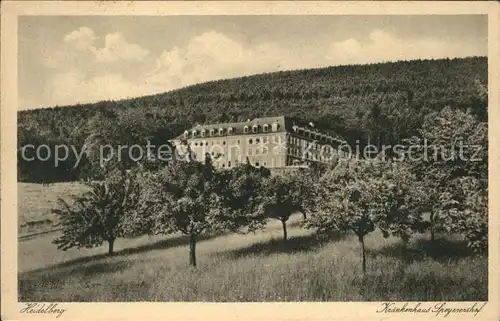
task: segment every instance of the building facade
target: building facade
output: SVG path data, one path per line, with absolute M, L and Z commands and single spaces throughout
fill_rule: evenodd
M 257 118 L 243 122 L 199 125 L 187 130 L 172 141 L 180 155 L 186 155 L 188 146 L 197 161 L 203 161 L 208 153 L 212 157 L 214 165 L 219 168 L 230 168 L 247 161 L 256 166 L 262 166 L 268 168 L 280 168 L 296 166 L 308 166 L 315 162 L 326 163 L 336 162 L 338 158 L 338 147 L 343 141 L 328 134 L 318 131 L 312 123 L 308 123 L 295 119 L 283 116 Z

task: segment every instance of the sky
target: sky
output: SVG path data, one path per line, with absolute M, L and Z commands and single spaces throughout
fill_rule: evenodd
M 349 64 L 359 64 L 401 60 L 447 58 L 474 56 L 487 56 L 487 16 L 473 15 L 449 16 L 430 15 L 414 16 L 309 16 L 298 16 L 23 16 L 18 19 L 18 81 L 19 109 L 31 109 L 134 97 L 164 92 L 200 82 L 282 70 L 300 69 Z

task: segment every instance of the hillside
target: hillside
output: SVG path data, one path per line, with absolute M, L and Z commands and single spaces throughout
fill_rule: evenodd
M 100 134 L 100 143 L 119 144 L 145 144 L 148 138 L 154 143 L 163 143 L 194 123 L 240 121 L 248 118 L 281 115 L 299 117 L 314 122 L 316 126 L 335 132 L 350 142 L 370 140 L 379 144 L 392 144 L 417 133 L 425 117 L 448 105 L 458 109 L 471 109 L 485 122 L 487 118 L 486 108 L 487 98 L 483 93 L 487 85 L 487 57 L 473 57 L 460 59 L 422 60 L 365 65 L 343 66 L 279 72 L 204 83 L 161 94 L 118 101 L 106 101 L 97 103 L 18 112 L 18 144 L 64 144 L 82 146 L 88 136 L 94 133 Z M 70 159 L 56 169 L 48 163 L 19 161 L 19 179 L 23 181 L 50 181 L 73 180 L 92 174 L 91 161 L 84 160 L 77 169 L 73 169 L 74 160 Z

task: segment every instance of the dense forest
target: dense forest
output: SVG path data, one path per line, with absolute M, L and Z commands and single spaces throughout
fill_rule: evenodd
M 463 111 L 470 110 L 480 121 L 487 122 L 487 81 L 488 69 L 486 56 L 456 59 L 421 60 L 363 65 L 353 65 L 278 72 L 203 83 L 160 94 L 117 101 L 104 101 L 96 103 L 22 111 L 18 112 L 18 149 L 26 144 L 55 146 L 59 144 L 74 146 L 79 150 L 85 143 L 143 145 L 149 140 L 154 144 L 162 144 L 194 124 L 231 121 L 242 121 L 248 118 L 281 115 L 298 117 L 315 123 L 316 127 L 333 132 L 350 143 L 394 144 L 417 134 L 427 116 L 432 117 L 446 106 Z M 96 165 L 90 153 L 86 153 L 84 158 L 76 168 L 73 155 L 56 167 L 51 159 L 30 161 L 23 160 L 18 151 L 18 180 L 33 182 L 48 182 L 76 180 L 97 175 Z

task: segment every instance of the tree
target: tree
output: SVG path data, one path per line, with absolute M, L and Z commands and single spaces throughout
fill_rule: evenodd
M 417 180 L 407 164 L 399 162 L 391 162 L 389 163 L 381 163 L 376 170 L 379 171 L 380 176 L 378 180 L 379 188 L 379 195 L 383 204 L 383 208 L 379 215 L 377 225 L 385 237 L 390 235 L 400 237 L 406 244 L 414 233 L 423 233 L 428 226 L 423 218 L 423 212 L 426 207 L 428 196 L 423 184 Z
M 122 223 L 128 213 L 134 209 L 139 196 L 138 186 L 133 172 L 119 171 L 116 170 L 108 172 L 103 182 L 88 182 L 89 190 L 81 196 L 75 196 L 71 205 L 63 199 L 59 199 L 60 207 L 52 211 L 58 216 L 63 228 L 62 235 L 53 241 L 59 249 L 64 250 L 74 247 L 85 247 L 89 248 L 99 246 L 106 242 L 108 243 L 108 255 L 114 254 L 114 245 L 116 238 L 120 237 L 125 235 Z
M 468 242 L 468 246 L 476 252 L 487 252 L 488 248 L 488 196 L 487 181 L 482 180 L 478 180 L 474 178 L 463 178 L 457 182 L 461 189 L 462 195 L 457 196 L 457 199 L 464 199 L 465 201 L 459 212 L 460 216 L 454 219 L 456 231 L 462 234 Z
M 452 190 L 454 194 L 446 193 L 443 197 L 446 201 L 442 207 L 440 215 L 445 218 L 445 224 L 448 232 L 458 233 L 462 235 L 467 242 L 467 246 L 475 252 L 480 253 L 487 252 L 488 246 L 488 207 L 487 186 L 484 186 L 485 182 L 470 176 L 457 179 L 452 182 L 453 186 Z
M 464 228 L 463 223 L 465 219 L 462 214 L 466 213 L 478 219 L 477 224 L 471 224 L 471 230 L 481 227 L 485 230 L 477 233 L 487 235 L 487 192 L 488 172 L 487 123 L 481 121 L 469 111 L 465 112 L 444 108 L 441 112 L 428 117 L 425 122 L 419 136 L 408 140 L 409 144 L 419 148 L 413 150 L 412 155 L 408 155 L 408 161 L 411 165 L 412 170 L 420 181 L 424 184 L 427 196 L 427 210 L 430 214 L 431 241 L 435 239 L 435 233 L 439 231 L 458 232 L 465 236 L 470 235 Z M 473 187 L 470 195 L 485 195 L 479 198 L 480 202 L 470 200 L 464 188 Z
M 475 86 L 473 92 L 471 106 L 472 104 L 472 113 L 476 115 L 478 119 L 482 121 L 487 122 L 488 118 L 488 90 L 487 86 L 482 83 L 477 77 L 474 82 Z
M 271 176 L 266 179 L 262 185 L 260 200 L 260 204 L 258 210 L 262 219 L 272 218 L 279 220 L 282 224 L 284 241 L 287 241 L 287 228 L 286 223 L 292 214 L 299 211 L 305 214 L 304 203 L 307 198 L 305 185 L 308 182 L 303 179 L 304 175 L 295 172 Z
M 196 246 L 198 237 L 203 234 L 215 233 L 226 229 L 227 215 L 220 193 L 223 181 L 219 172 L 215 170 L 209 156 L 204 163 L 193 161 L 176 161 L 163 169 L 149 176 L 143 194 L 143 198 L 147 203 L 141 212 L 145 221 L 150 220 L 153 234 L 169 234 L 179 232 L 189 237 L 189 264 L 196 267 Z
M 231 168 L 231 170 L 223 171 L 220 174 L 224 183 L 220 185 L 221 189 L 217 192 L 222 196 L 223 203 L 226 210 L 226 220 L 229 228 L 233 231 L 238 231 L 242 228 L 247 228 L 247 231 L 254 231 L 264 226 L 264 219 L 260 216 L 258 211 L 260 204 L 262 189 L 265 179 L 270 176 L 270 171 L 262 167 L 255 167 L 247 163 Z
M 372 232 L 379 227 L 386 237 L 392 234 L 400 236 L 404 239 L 408 239 L 413 229 L 421 219 L 415 206 L 418 202 L 417 197 L 412 196 L 410 176 L 396 163 L 386 163 L 374 158 L 374 160 L 352 160 L 339 163 L 337 167 L 324 174 L 314 188 L 315 195 L 311 201 L 307 203 L 310 215 L 306 226 L 316 228 L 319 234 L 324 234 L 334 231 L 352 231 L 357 236 L 361 249 L 362 267 L 363 273 L 366 273 L 366 261 L 365 236 Z

